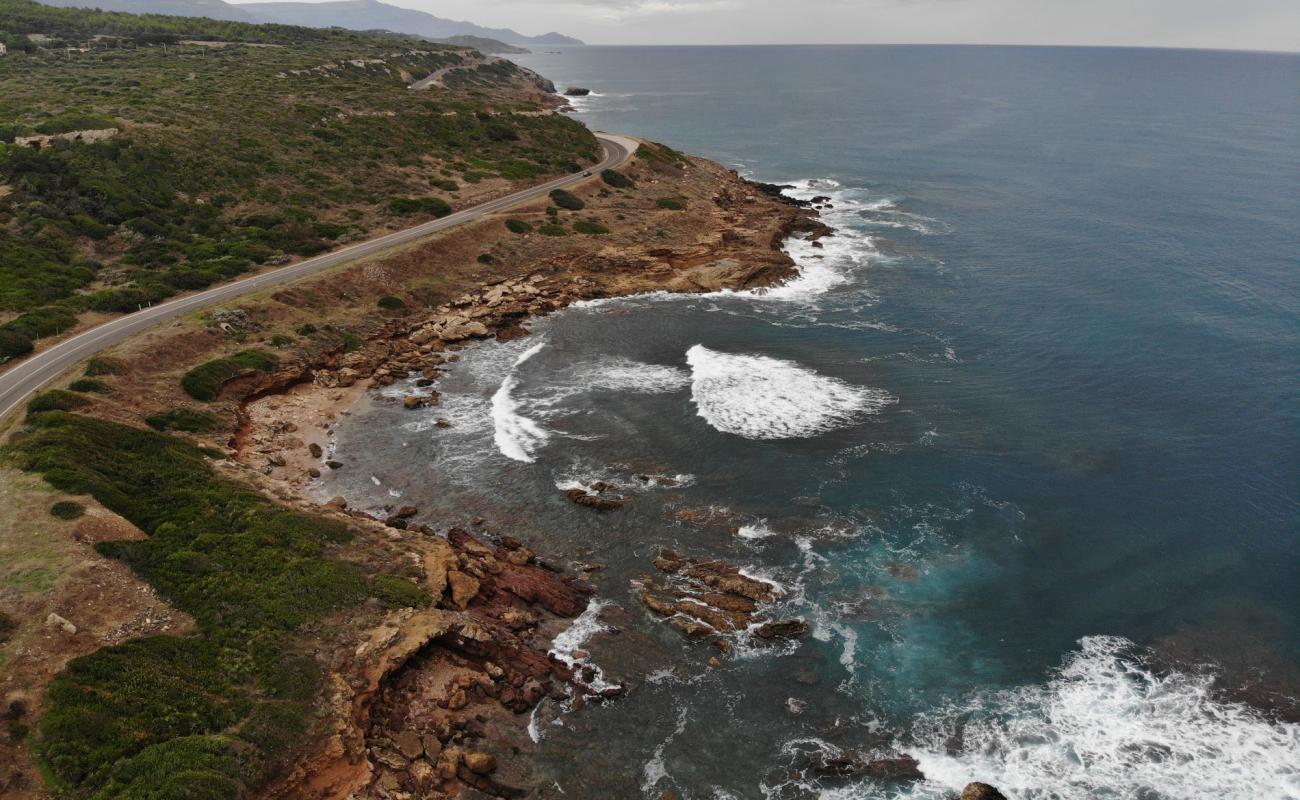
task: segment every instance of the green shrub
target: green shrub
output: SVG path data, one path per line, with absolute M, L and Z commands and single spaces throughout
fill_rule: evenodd
M 491 253 L 483 253 L 476 257 L 477 263 L 488 264 L 495 263 L 496 259 Z
M 224 384 L 246 371 L 264 372 L 274 370 L 278 365 L 278 358 L 272 354 L 258 350 L 246 350 L 226 358 L 212 360 L 191 369 L 181 378 L 181 386 L 185 392 L 195 399 L 203 401 L 210 401 L 216 398 Z
M 370 581 L 370 593 L 386 606 L 392 608 L 416 607 L 423 608 L 430 604 L 431 598 L 427 591 L 411 581 L 400 577 L 388 575 L 377 575 Z
M 516 219 L 506 219 L 505 225 L 509 231 L 518 234 L 523 234 L 532 230 L 532 226 L 526 222 Z
M 283 348 L 292 344 L 295 340 L 291 337 L 281 334 L 274 334 L 268 339 L 269 344 L 278 348 Z
M 573 226 L 575 231 L 579 233 L 591 235 L 604 235 L 610 232 L 608 228 L 597 222 L 585 220 L 578 220 Z
M 378 307 L 385 310 L 401 310 L 406 308 L 406 303 L 401 299 L 394 296 L 388 295 L 380 298 L 377 302 Z
M 427 214 L 437 217 L 444 217 L 452 212 L 451 206 L 444 200 L 437 197 L 428 196 L 421 197 L 395 198 L 389 201 L 387 208 L 393 214 L 402 215 Z
M 29 354 L 34 349 L 34 345 L 30 337 L 15 331 L 0 329 L 0 363 Z
M 297 334 L 301 336 L 310 336 L 316 333 L 318 329 L 310 322 L 299 327 L 296 331 Z
M 56 490 L 89 495 L 145 532 L 146 539 L 99 543 L 101 553 L 124 561 L 168 602 L 195 618 L 201 632 L 191 637 L 156 636 L 102 649 L 73 661 L 50 684 L 35 746 L 43 765 L 60 781 L 86 796 L 156 798 L 238 797 L 260 775 L 267 775 L 308 729 L 307 703 L 320 678 L 311 657 L 298 654 L 295 628 L 373 595 L 390 604 L 421 605 L 429 602 L 416 585 L 396 578 L 366 580 L 354 567 L 324 557 L 327 546 L 348 541 L 351 532 L 341 523 L 294 512 L 211 470 L 202 450 L 180 438 L 69 413 L 55 412 L 38 416 L 8 449 L 18 467 L 41 474 Z
M 441 179 L 435 178 L 430 181 L 433 186 L 448 192 L 455 192 L 459 190 L 460 186 L 456 181 L 448 179 Z
M 111 358 L 101 357 L 93 357 L 87 361 L 84 373 L 86 377 L 92 377 L 104 375 L 118 375 L 123 373 L 126 367 L 120 362 Z
M 65 520 L 73 520 L 83 515 L 85 510 L 81 504 L 71 501 L 60 501 L 52 505 L 48 512 L 54 517 Z
M 68 388 L 72 391 L 86 393 L 95 393 L 106 394 L 110 391 L 108 386 L 101 381 L 90 378 L 82 378 L 71 383 Z
M 538 230 L 541 234 L 549 236 L 563 236 L 567 235 L 566 229 L 561 225 L 553 223 L 548 223 L 539 227 Z
M 145 421 L 150 427 L 160 431 L 173 430 L 196 433 L 207 432 L 216 429 L 218 420 L 216 416 L 208 412 L 180 407 L 146 417 Z
M 56 335 L 73 327 L 77 322 L 77 318 L 65 309 L 56 307 L 42 307 L 23 314 L 3 325 L 3 329 L 20 333 L 33 340 Z
M 616 188 L 633 188 L 635 184 L 633 180 L 619 171 L 612 169 L 606 169 L 601 172 L 601 177 L 604 182 Z
M 364 339 L 355 333 L 348 331 L 340 331 L 338 334 L 340 338 L 344 352 L 354 352 L 360 349 L 364 346 Z
M 574 211 L 578 211 L 585 208 L 585 203 L 577 197 L 564 189 L 554 189 L 548 195 L 556 207 Z
M 677 211 L 684 210 L 686 207 L 682 198 L 667 197 L 660 198 L 655 202 L 659 208 L 664 209 Z
M 27 413 L 34 414 L 55 411 L 68 411 L 88 405 L 90 401 L 83 396 L 64 390 L 55 389 L 48 391 L 33 398 L 27 405 Z
M 93 130 L 120 127 L 120 123 L 110 116 L 79 112 L 68 112 L 48 120 L 36 126 L 37 132 L 43 134 L 55 134 L 83 130 Z

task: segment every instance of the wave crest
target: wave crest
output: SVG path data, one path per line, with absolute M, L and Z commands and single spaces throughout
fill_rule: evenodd
M 834 377 L 824 376 L 789 361 L 763 356 L 726 354 L 696 344 L 686 354 L 692 373 L 691 395 L 700 416 L 717 430 L 756 440 L 767 440 L 809 437 L 854 423 L 897 400 L 883 390 L 854 386 Z

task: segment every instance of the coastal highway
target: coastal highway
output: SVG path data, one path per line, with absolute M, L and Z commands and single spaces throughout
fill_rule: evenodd
M 603 146 L 604 157 L 600 163 L 587 170 L 592 176 L 576 173 L 462 210 L 441 218 L 194 294 L 179 297 L 106 322 L 32 355 L 0 376 L 0 421 L 16 409 L 32 394 L 80 362 L 154 325 L 211 305 L 231 301 L 245 294 L 288 283 L 487 216 L 514 206 L 543 197 L 553 190 L 597 179 L 601 170 L 616 167 L 628 161 L 638 144 L 635 139 L 597 132 L 596 136 Z

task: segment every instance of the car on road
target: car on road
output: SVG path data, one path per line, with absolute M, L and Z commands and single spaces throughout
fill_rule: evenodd
M 590 171 L 587 171 L 583 173 L 585 177 L 590 177 L 594 174 Z

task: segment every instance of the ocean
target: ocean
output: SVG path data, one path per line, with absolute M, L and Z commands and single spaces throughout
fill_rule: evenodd
M 516 57 L 563 87 L 588 87 L 575 112 L 589 127 L 646 137 L 788 186 L 795 197 L 829 197 L 825 246 L 787 242 L 802 274 L 774 292 L 645 297 L 589 303 L 533 323 L 530 337 L 471 346 L 439 385 L 443 405 L 416 413 L 378 403 L 342 422 L 333 447 L 350 468 L 328 476 L 321 494 L 343 494 L 361 508 L 411 501 L 437 522 L 480 515 L 559 562 L 597 562 L 598 600 L 556 648 L 563 655 L 580 646 L 606 679 L 630 686 L 624 699 L 571 712 L 548 702 L 530 720 L 540 796 L 631 798 L 942 798 L 979 779 L 1015 798 L 1300 798 L 1300 206 L 1300 56 L 1173 50 L 914 46 L 584 47 Z M 808 620 L 811 634 L 793 643 L 755 645 L 738 636 L 731 654 L 689 640 L 641 607 L 636 589 L 661 547 L 733 563 L 778 588 L 780 612 Z M 912 754 L 927 780 L 894 782 L 816 769 L 836 757 L 893 752 Z M 603 479 L 634 498 L 628 509 L 602 515 L 566 502 L 562 489 Z M 638 478 L 647 473 L 674 477 L 669 486 Z

